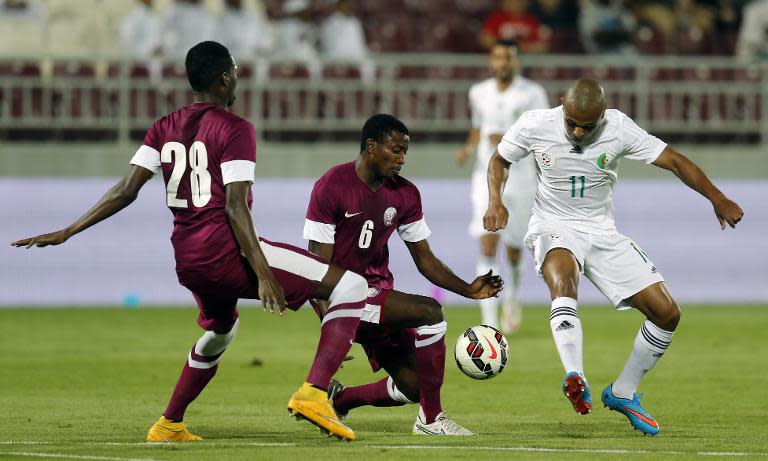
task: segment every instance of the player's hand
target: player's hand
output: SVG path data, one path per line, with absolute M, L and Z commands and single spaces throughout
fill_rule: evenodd
M 743 218 L 744 213 L 738 204 L 724 196 L 720 199 L 712 202 L 714 209 L 714 211 L 720 223 L 722 231 L 726 226 L 726 222 L 731 228 L 735 228 L 736 224 Z
M 497 231 L 506 227 L 509 215 L 507 209 L 500 203 L 497 204 L 491 203 L 488 208 L 483 218 L 483 224 L 485 229 L 491 232 Z
M 503 288 L 503 281 L 499 275 L 494 275 L 491 270 L 486 274 L 478 276 L 470 285 L 468 292 L 468 297 L 472 299 L 483 299 L 493 297 L 497 297 L 499 293 Z
M 464 164 L 470 156 L 471 154 L 471 150 L 465 147 L 463 147 L 457 151 L 455 155 L 455 161 L 458 166 L 463 166 Z
M 283 289 L 270 271 L 268 275 L 258 277 L 259 288 L 258 286 L 259 298 L 263 304 L 265 311 L 272 313 L 276 311 L 282 316 L 286 308 L 286 303 Z
M 33 246 L 42 247 L 61 244 L 67 241 L 70 236 L 66 230 L 60 230 L 55 232 L 44 234 L 29 238 L 18 240 L 11 243 L 12 246 L 19 247 L 25 246 L 27 249 Z

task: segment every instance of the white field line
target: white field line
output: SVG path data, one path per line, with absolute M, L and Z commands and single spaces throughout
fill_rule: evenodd
M 482 446 L 452 446 L 430 445 L 371 445 L 356 443 L 342 445 L 364 449 L 423 450 L 450 450 L 506 452 L 576 453 L 638 455 L 705 456 L 738 457 L 745 456 L 753 456 L 768 457 L 768 452 L 729 451 L 725 452 L 701 451 L 667 451 L 645 450 L 609 449 L 550 448 L 546 447 L 504 447 Z M 138 442 L 60 442 L 36 441 L 0 441 L 0 445 L 47 445 L 52 444 L 73 446 L 124 446 L 147 447 L 161 447 L 167 445 L 188 445 L 188 443 L 160 443 Z M 202 442 L 200 446 L 241 447 L 301 447 L 301 445 L 291 442 L 255 442 L 215 443 Z M 130 460 L 127 458 L 90 458 L 81 459 Z M 5 453 L 0 452 L 0 457 Z
M 77 455 L 58 453 L 30 452 L 0 452 L 0 458 L 8 455 L 35 458 L 45 458 L 68 459 L 86 460 L 109 461 L 161 461 L 151 458 L 129 458 L 105 456 L 89 455 Z

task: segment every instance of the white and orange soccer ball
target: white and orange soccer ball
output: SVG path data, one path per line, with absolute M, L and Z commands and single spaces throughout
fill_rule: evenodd
M 461 334 L 456 342 L 455 353 L 456 362 L 460 370 L 469 377 L 480 380 L 488 379 L 496 376 L 502 372 L 506 366 L 509 354 L 508 342 L 501 332 L 492 327 L 484 325 L 478 325 L 468 329 Z

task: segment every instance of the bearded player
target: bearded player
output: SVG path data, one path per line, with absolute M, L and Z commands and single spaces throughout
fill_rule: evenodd
M 393 290 L 394 280 L 389 268 L 388 239 L 396 231 L 407 247 L 419 271 L 434 284 L 471 299 L 481 299 L 498 295 L 502 287 L 501 279 L 489 272 L 468 283 L 458 277 L 433 254 L 427 240 L 431 232 L 425 221 L 419 192 L 415 185 L 398 175 L 404 165 L 410 141 L 407 127 L 399 120 L 385 113 L 370 117 L 363 128 L 359 155 L 355 161 L 333 167 L 314 184 L 304 227 L 304 238 L 308 239 L 310 251 L 346 269 L 364 275 L 369 285 L 368 298 L 355 339 L 364 348 L 374 372 L 382 368 L 390 375 L 372 384 L 347 388 L 334 381 L 330 392 L 336 412 L 342 415 L 354 408 L 365 405 L 385 407 L 419 402 L 420 408 L 413 429 L 414 434 L 437 435 L 472 435 L 471 431 L 455 423 L 441 408 L 440 393 L 444 375 L 446 326 L 441 305 L 432 298 Z M 325 313 L 324 320 L 332 314 Z

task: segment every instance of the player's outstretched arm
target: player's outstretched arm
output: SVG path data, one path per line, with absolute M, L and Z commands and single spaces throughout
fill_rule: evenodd
M 286 307 L 284 291 L 275 278 L 260 246 L 247 202 L 248 192 L 250 188 L 250 182 L 244 181 L 238 181 L 226 184 L 226 211 L 229 222 L 240 249 L 245 256 L 258 279 L 259 298 L 262 302 L 265 310 L 274 313 L 276 309 L 282 316 Z
M 329 262 L 332 260 L 334 249 L 334 244 L 326 243 L 322 243 L 312 240 L 308 240 L 308 251 L 313 254 L 319 256 Z M 326 300 L 315 299 L 310 301 L 310 302 L 317 311 L 317 312 L 321 319 L 325 314 L 331 304 Z
M 66 228 L 53 232 L 15 241 L 10 244 L 17 247 L 23 246 L 29 248 L 33 246 L 42 247 L 50 245 L 58 245 L 65 242 L 71 237 L 80 232 L 115 214 L 132 203 L 138 195 L 139 191 L 148 180 L 153 176 L 153 172 L 140 166 L 132 165 L 130 172 L 116 184 L 87 212 Z
M 671 171 L 687 185 L 705 197 L 711 202 L 722 229 L 728 224 L 733 229 L 745 214 L 738 204 L 728 198 L 713 184 L 702 170 L 692 161 L 672 148 L 668 146 L 653 163 L 656 166 Z
M 502 191 L 506 182 L 508 170 L 510 164 L 495 150 L 489 162 L 487 177 L 489 196 L 489 205 L 483 219 L 484 228 L 489 231 L 494 232 L 505 227 L 508 220 L 508 212 L 502 202 Z
M 472 154 L 476 149 L 479 143 L 480 139 L 480 128 L 472 128 L 469 133 L 464 146 L 456 152 L 455 156 L 455 160 L 458 166 L 462 166 Z
M 405 242 L 420 273 L 431 282 L 436 285 L 465 297 L 473 299 L 482 299 L 495 296 L 502 290 L 503 282 L 499 276 L 491 273 L 479 276 L 471 283 L 466 282 L 457 276 L 439 259 L 433 254 L 427 240 L 425 239 L 417 242 Z

